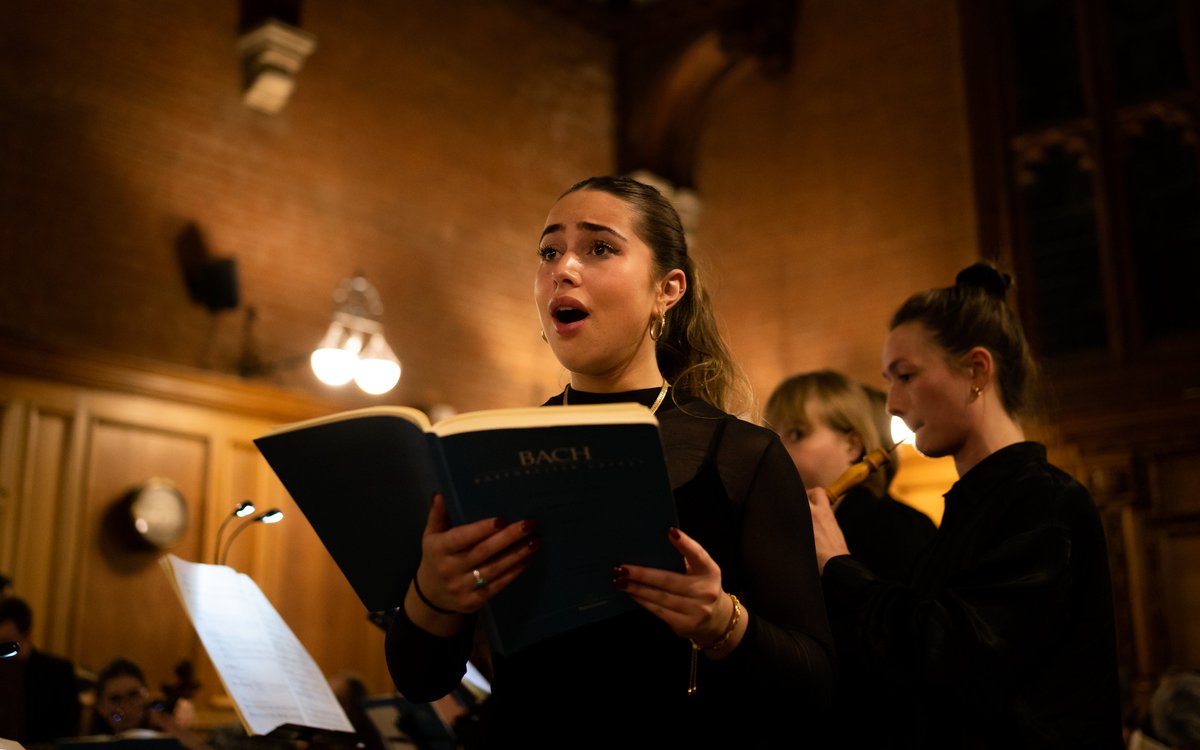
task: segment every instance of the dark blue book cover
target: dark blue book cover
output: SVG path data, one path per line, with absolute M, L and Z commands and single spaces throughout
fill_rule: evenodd
M 512 522 L 534 519 L 541 544 L 529 568 L 484 608 L 483 615 L 494 650 L 509 654 L 551 635 L 634 609 L 639 606 L 612 585 L 612 568 L 625 563 L 683 571 L 682 557 L 668 542 L 668 529 L 678 523 L 657 423 L 649 410 L 637 403 L 497 410 L 460 414 L 431 426 L 422 413 L 402 407 L 379 407 L 353 411 L 282 428 L 254 441 L 369 611 L 399 607 L 420 559 L 421 538 L 433 491 L 442 490 L 454 524 L 502 515 Z

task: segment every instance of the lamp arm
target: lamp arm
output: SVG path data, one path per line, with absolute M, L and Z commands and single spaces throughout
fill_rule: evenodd
M 224 554 L 221 556 L 219 564 L 224 565 L 232 545 L 237 536 L 248 527 L 260 521 L 259 517 L 253 517 L 236 528 L 230 536 L 226 544 Z
M 220 556 L 221 539 L 226 528 L 232 519 L 236 517 L 236 513 L 226 516 L 218 528 L 216 535 L 212 560 L 214 564 L 218 564 Z

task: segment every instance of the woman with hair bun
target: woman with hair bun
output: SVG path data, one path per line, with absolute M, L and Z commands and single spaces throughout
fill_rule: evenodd
M 1027 440 L 1017 418 L 1029 403 L 1035 367 L 1017 318 L 1004 302 L 1012 279 L 984 262 L 959 272 L 955 285 L 912 295 L 894 315 L 883 351 L 884 377 L 889 381 L 888 408 L 914 431 L 916 448 L 928 456 L 954 458 L 959 479 L 946 494 L 942 524 L 905 583 L 885 581 L 850 553 L 823 489 L 808 491 L 828 612 L 840 646 L 854 644 L 840 656 L 871 667 L 885 691 L 893 724 L 892 748 L 1123 748 L 1111 585 L 1104 532 L 1091 496 L 1083 486 L 1047 461 L 1045 446 Z M 872 716 L 879 705 L 858 705 L 861 716 Z

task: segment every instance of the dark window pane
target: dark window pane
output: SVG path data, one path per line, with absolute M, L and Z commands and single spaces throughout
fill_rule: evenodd
M 1045 125 L 1078 118 L 1084 114 L 1084 97 L 1080 78 L 1075 14 L 1071 0 L 1015 0 L 1012 4 L 1012 21 L 1016 75 L 1018 132 Z
M 1051 355 L 1101 349 L 1107 347 L 1107 332 L 1100 271 L 1092 174 L 1080 168 L 1079 156 L 1057 146 L 1048 148 L 1043 159 L 1029 168 L 1034 180 L 1023 188 L 1025 214 L 1027 218 L 1030 259 L 1032 269 L 1039 348 L 1042 354 Z
M 1115 93 L 1119 104 L 1137 103 L 1163 94 L 1187 89 L 1188 81 L 1179 20 L 1178 0 L 1107 0 L 1110 41 L 1113 63 Z
M 1142 132 L 1130 141 L 1126 170 L 1129 199 L 1131 236 L 1144 335 L 1148 341 L 1185 333 L 1200 332 L 1200 302 L 1197 298 L 1197 285 L 1200 278 L 1200 176 L 1195 145 L 1186 141 L 1182 128 L 1153 119 L 1144 124 Z

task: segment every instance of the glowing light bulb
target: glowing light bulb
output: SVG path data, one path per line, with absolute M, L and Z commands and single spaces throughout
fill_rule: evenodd
M 401 374 L 401 366 L 395 354 L 387 344 L 382 334 L 374 334 L 360 356 L 354 376 L 355 383 L 365 392 L 374 395 L 386 393 L 396 386 Z

